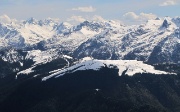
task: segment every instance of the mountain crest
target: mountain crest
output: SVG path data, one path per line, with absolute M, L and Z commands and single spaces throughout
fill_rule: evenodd
M 59 27 L 58 25 L 56 29 L 58 33 L 58 34 L 62 34 L 66 35 L 70 33 L 72 29 L 73 25 L 69 24 L 71 23 L 65 22 L 61 22 L 63 23 L 60 23 Z
M 31 24 L 35 24 L 33 25 L 38 24 L 39 21 L 32 17 L 28 19 L 23 23 L 27 24 L 25 23 Z
M 163 22 L 162 26 L 160 27 L 164 28 L 168 28 L 170 24 L 166 18 Z

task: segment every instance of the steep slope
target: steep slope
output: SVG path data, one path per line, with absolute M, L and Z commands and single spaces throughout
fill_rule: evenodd
M 79 71 L 72 73 L 68 73 L 68 74 L 58 78 L 52 78 L 46 81 L 41 82 L 41 75 L 34 78 L 19 78 L 16 80 L 12 80 L 8 81 L 5 77 L 6 85 L 0 78 L 0 100 L 0 112 L 12 112 L 16 111 L 21 112 L 48 112 L 50 111 L 55 112 L 59 111 L 68 112 L 84 111 L 91 112 L 93 111 L 114 112 L 120 111 L 125 112 L 137 112 L 141 111 L 152 112 L 179 112 L 180 98 L 180 79 L 178 75 L 164 75 L 142 74 L 138 74 L 131 76 L 118 76 L 118 70 L 113 68 L 109 68 L 105 67 L 98 71 L 90 70 Z
M 163 20 L 164 19 L 149 20 L 146 24 L 138 26 L 127 27 L 123 27 L 115 29 L 109 29 L 105 30 L 100 34 L 95 36 L 95 37 L 88 39 L 88 41 L 84 42 L 79 48 L 74 51 L 74 56 L 77 57 L 81 58 L 87 56 L 91 56 L 98 59 L 126 59 L 135 60 L 133 59 L 155 63 L 170 62 L 177 63 L 177 60 L 179 60 L 179 55 L 178 51 L 180 39 L 179 36 L 179 27 L 176 22 L 175 24 L 171 18 L 166 18 Z M 156 60 L 152 61 L 152 56 L 153 56 L 162 60 Z M 166 60 L 160 57 L 162 57 L 163 56 L 158 54 L 163 54 L 164 57 L 165 55 Z M 158 50 L 156 49 L 160 47 L 163 50 L 157 51 Z M 156 54 L 153 53 L 155 52 Z
M 43 20 L 38 20 L 31 18 L 25 21 L 17 21 L 9 20 L 10 22 L 0 24 L 0 49 L 11 47 L 18 49 L 22 49 L 27 51 L 36 50 L 49 51 L 50 49 L 54 49 L 64 54 L 72 56 L 79 59 L 89 56 L 98 59 L 106 59 L 119 60 L 119 59 L 144 61 L 151 64 L 167 62 L 170 63 L 178 63 L 179 58 L 180 56 L 179 52 L 180 34 L 180 23 L 179 18 L 173 18 L 165 17 L 164 19 L 160 18 L 153 20 L 148 20 L 147 23 L 140 25 L 127 26 L 117 21 L 109 21 L 105 20 L 101 21 L 85 21 L 74 26 L 69 23 L 65 22 L 60 22 L 55 19 L 51 19 L 51 18 Z
M 42 41 L 46 40 L 50 38 L 54 35 L 53 28 L 54 26 L 58 24 L 57 21 L 56 21 L 52 19 L 39 20 L 39 21 L 33 18 L 31 18 L 25 21 L 14 21 L 10 23 L 1 23 L 0 26 L 0 35 L 1 43 L 0 41 L 1 48 L 4 47 L 9 47 L 7 46 L 18 48 L 22 48 L 24 47 L 33 45 L 38 43 L 41 41 Z
M 29 75 L 33 77 L 39 74 L 42 75 L 49 75 L 49 72 L 54 70 L 69 66 L 76 60 L 66 55 L 63 55 L 63 53 L 58 51 L 54 49 L 46 50 L 47 51 L 35 50 L 27 50 L 29 51 L 24 50 L 20 50 L 11 48 L 6 48 L 8 49 L 2 49 L 0 52 L 0 60 L 1 64 L 0 69 L 1 71 L 0 76 L 1 78 L 5 77 L 9 75 L 16 74 L 14 78 L 14 79 L 22 75 L 24 76 Z
M 87 41 L 88 39 L 93 37 L 94 36 L 98 34 L 106 28 L 103 23 L 97 23 L 85 21 L 85 22 L 78 24 L 80 25 L 74 26 L 70 25 L 70 24 L 65 22 L 60 24 L 60 25 L 55 28 L 56 34 L 53 38 L 52 38 L 47 41 L 46 41 L 45 45 L 47 48 L 51 48 L 53 47 L 58 48 L 62 48 L 62 50 L 67 51 L 71 53 L 79 47 L 82 43 Z
M 0 112 L 75 112 L 180 112 L 180 71 L 179 67 L 180 53 L 180 18 L 171 18 L 167 17 L 163 19 L 159 18 L 154 20 L 150 20 L 145 24 L 132 26 L 128 26 L 116 21 L 85 21 L 74 26 L 66 22 L 61 23 L 57 20 L 49 18 L 44 20 L 38 20 L 31 18 L 25 21 L 20 21 L 12 20 L 8 17 L 4 16 L 2 21 L 0 17 L 0 95 Z M 87 58 L 88 55 L 92 58 Z

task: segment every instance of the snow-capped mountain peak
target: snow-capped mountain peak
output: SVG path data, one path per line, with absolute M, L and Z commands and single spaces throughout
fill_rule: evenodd
M 69 24 L 71 23 L 65 22 L 60 23 L 57 27 L 57 29 L 56 29 L 59 34 L 63 34 L 61 33 L 65 34 L 67 33 L 67 34 L 71 32 L 73 25 Z
M 26 24 L 35 24 L 33 25 L 38 24 L 38 19 L 37 21 L 36 19 L 32 17 L 23 22 Z
M 69 24 L 71 23 L 66 22 L 62 22 L 60 25 L 61 27 L 66 28 L 70 28 L 74 25 Z
M 167 56 L 168 62 L 176 62 L 175 59 L 178 60 L 179 55 L 178 51 L 180 42 L 179 37 L 180 36 L 179 32 L 180 18 L 171 18 L 167 17 L 165 18 L 160 18 L 152 20 L 148 20 L 147 23 L 140 25 L 124 25 L 122 22 L 113 20 L 91 21 L 86 21 L 82 22 L 77 25 L 72 25 L 67 22 L 63 22 L 59 23 L 59 21 L 50 18 L 43 20 L 37 20 L 33 18 L 28 19 L 24 25 L 23 22 L 12 22 L 9 24 L 0 24 L 0 48 L 9 47 L 14 47 L 20 49 L 31 49 L 40 50 L 38 49 L 48 50 L 53 48 L 67 53 L 66 55 L 70 55 L 78 58 L 82 58 L 87 56 L 91 56 L 97 59 L 133 59 L 144 61 L 148 61 L 152 59 L 153 55 L 157 55 L 156 58 L 160 55 L 164 57 Z M 159 58 L 152 62 L 162 62 L 161 58 Z M 175 54 L 177 58 L 172 58 Z M 168 46 L 167 43 L 172 43 Z M 167 48 L 172 50 L 166 50 Z
M 180 17 L 176 17 L 171 20 L 174 22 L 179 28 L 180 26 Z
M 40 26 L 47 25 L 53 27 L 59 24 L 60 20 L 58 19 L 50 18 L 46 18 L 48 19 L 40 20 L 39 23 Z

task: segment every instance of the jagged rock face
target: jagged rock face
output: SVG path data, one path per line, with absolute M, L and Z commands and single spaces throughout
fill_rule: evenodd
M 176 38 L 174 37 L 170 37 L 172 38 L 166 38 L 158 45 L 160 46 L 156 46 L 150 56 L 148 62 L 151 63 L 180 63 L 179 61 L 180 59 L 180 52 L 179 47 L 180 49 L 180 43 L 176 41 Z
M 128 29 L 129 32 L 120 36 L 120 33 L 118 36 L 119 31 L 114 29 L 104 31 L 104 32 L 83 43 L 78 49 L 74 51 L 74 56 L 80 58 L 87 56 L 91 56 L 98 59 L 121 59 L 136 60 L 140 60 L 155 63 L 171 62 L 176 63 L 175 59 L 176 60 L 179 60 L 178 55 L 180 54 L 175 54 L 179 51 L 175 50 L 179 47 L 179 30 L 178 26 L 174 23 L 170 23 L 166 20 L 163 21 L 158 19 L 158 20 L 149 21 L 148 23 L 143 26 L 140 26 L 135 29 Z M 152 58 L 154 54 L 159 54 L 153 57 L 156 57 L 156 62 L 154 58 L 152 62 Z M 155 49 L 159 48 L 157 47 L 161 47 L 162 50 L 163 48 L 163 52 Z M 163 57 L 167 59 L 165 61 Z
M 177 63 L 177 60 L 179 60 L 179 49 L 178 51 L 180 40 L 180 32 L 179 28 L 180 24 L 179 18 L 167 18 L 163 19 L 159 18 L 154 20 L 150 20 L 145 24 L 141 25 L 129 26 L 122 25 L 121 23 L 113 21 L 104 21 L 100 22 L 92 21 L 94 22 L 87 21 L 80 23 L 76 27 L 66 22 L 60 23 L 52 19 L 41 20 L 37 20 L 31 17 L 29 20 L 22 22 L 0 23 L 0 49 L 8 47 L 12 47 L 16 49 L 22 49 L 27 51 L 36 50 L 47 51 L 47 52 L 51 49 L 56 49 L 56 51 L 65 53 L 65 54 L 73 56 L 76 58 L 82 58 L 88 56 L 92 57 L 96 59 L 119 59 L 138 60 L 145 61 L 151 63 L 157 63 L 170 62 Z
M 103 40 L 107 42 L 101 42 L 101 39 L 104 39 L 104 37 L 101 38 L 101 37 L 98 38 L 90 39 L 84 43 L 79 46 L 74 52 L 73 54 L 75 58 L 76 57 L 81 58 L 89 56 L 93 57 L 97 59 L 118 59 L 118 56 L 116 56 L 115 51 L 115 49 L 116 51 L 115 46 L 111 46 L 111 45 L 108 39 L 106 40 L 107 39 Z
M 7 48 L 9 49 L 4 49 L 0 51 L 0 53 L 1 59 L 7 62 L 11 63 L 18 62 L 24 60 L 27 53 L 28 52 L 24 52 L 21 50 L 16 50 L 12 48 Z
M 80 112 L 97 110 L 101 112 L 110 111 L 114 112 L 121 111 L 145 111 L 150 112 L 179 111 L 180 99 L 180 79 L 179 74 L 180 72 L 178 63 L 180 63 L 180 22 L 178 18 L 163 20 L 162 19 L 150 20 L 145 25 L 126 26 L 114 21 L 92 22 L 86 21 L 76 26 L 71 25 L 65 22 L 59 23 L 51 19 L 37 21 L 39 20 L 32 18 L 26 21 L 16 23 L 10 22 L 4 23 L 0 23 L 0 105 L 0 111 L 15 112 L 13 111 L 25 112 L 67 111 L 76 111 Z
M 165 19 L 162 25 L 162 27 L 167 28 L 168 28 L 170 24 L 169 24 L 167 20 Z

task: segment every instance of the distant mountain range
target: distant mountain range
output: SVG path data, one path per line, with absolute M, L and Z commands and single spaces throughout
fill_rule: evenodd
M 162 63 L 166 62 L 171 63 L 180 63 L 178 60 L 180 60 L 180 51 L 178 50 L 180 47 L 180 17 L 174 18 L 167 17 L 163 18 L 158 18 L 154 20 L 148 20 L 147 23 L 139 25 L 125 25 L 119 22 L 115 21 L 110 21 L 106 20 L 102 21 L 85 21 L 74 26 L 69 23 L 65 22 L 60 23 L 56 20 L 51 19 L 39 20 L 32 18 L 25 21 L 12 21 L 8 23 L 0 23 L 0 50 L 10 48 L 31 52 L 31 50 L 39 50 L 45 52 L 53 49 L 63 53 L 63 54 L 71 56 L 75 58 L 92 57 L 96 59 L 116 59 L 137 60 L 144 61 L 150 63 Z
M 0 22 L 0 53 L 1 61 L 8 63 L 20 63 L 22 69 L 25 61 L 30 60 L 33 62 L 29 66 L 28 64 L 29 68 L 23 68 L 29 70 L 33 68 L 38 65 L 45 64 L 59 58 L 62 58 L 64 55 L 69 56 L 76 60 L 86 57 L 91 57 L 95 59 L 106 60 L 135 60 L 142 61 L 149 64 L 158 64 L 169 63 L 180 64 L 180 18 L 178 17 L 174 18 L 166 17 L 164 18 L 157 18 L 154 20 L 148 20 L 145 24 L 137 25 L 125 25 L 120 22 L 111 20 L 91 21 L 85 21 L 76 25 L 72 25 L 67 22 L 59 22 L 58 20 L 49 18 L 42 20 L 37 20 L 33 18 L 27 19 L 29 20 L 20 21 L 8 19 L 7 22 Z M 20 68 L 14 68 L 13 67 L 14 71 L 21 72 Z M 8 17 L 4 17 L 5 19 Z
M 137 25 L 125 25 L 121 22 L 110 20 L 86 21 L 82 22 L 77 25 L 73 25 L 67 22 L 60 22 L 56 19 L 49 18 L 44 20 L 37 20 L 33 18 L 23 21 L 19 21 L 5 17 L 0 22 L 0 112 L 61 112 L 118 112 L 168 112 L 180 112 L 180 68 L 180 17 L 172 18 L 168 17 L 162 18 L 157 18 L 154 20 L 148 20 L 145 24 Z

